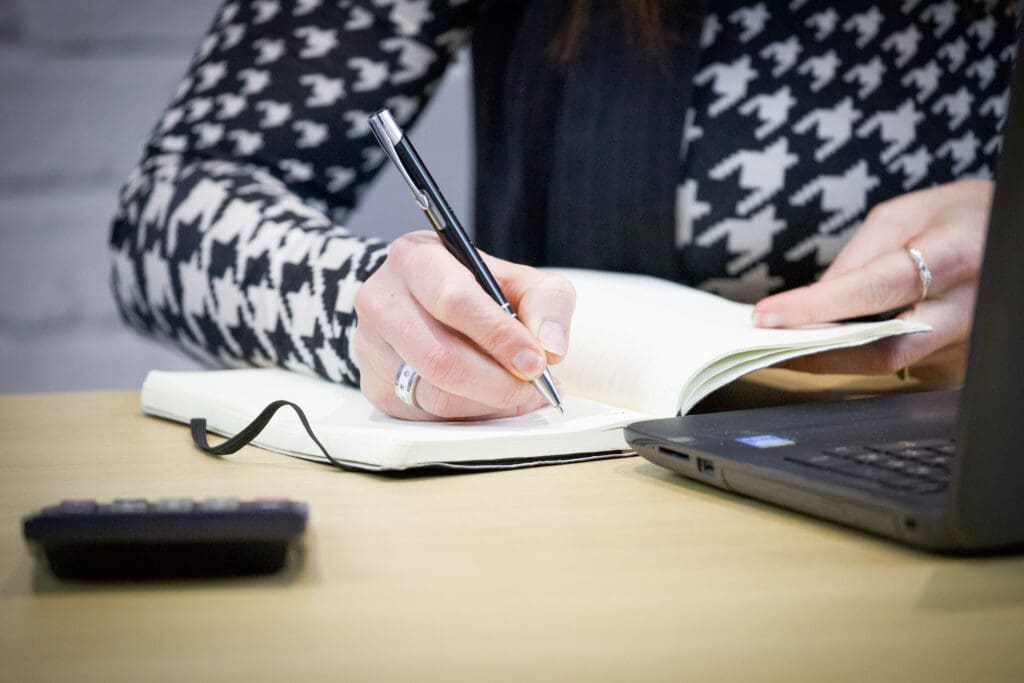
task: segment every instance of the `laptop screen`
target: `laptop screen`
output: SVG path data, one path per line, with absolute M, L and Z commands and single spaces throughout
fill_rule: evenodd
M 952 520 L 960 536 L 988 546 L 1019 539 L 1024 525 L 1024 419 L 1024 357 L 1019 352 L 1024 346 L 1024 67 L 1021 42 L 1013 75 L 985 254 L 979 286 L 965 387 L 962 394 L 960 428 L 958 439 L 959 471 L 951 486 Z

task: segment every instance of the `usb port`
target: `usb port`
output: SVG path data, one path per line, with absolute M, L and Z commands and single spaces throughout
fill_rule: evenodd
M 698 457 L 696 461 L 698 471 L 709 476 L 713 476 L 715 467 L 713 461 L 704 458 Z

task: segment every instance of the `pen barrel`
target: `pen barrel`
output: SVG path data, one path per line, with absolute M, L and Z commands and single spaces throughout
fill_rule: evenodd
M 425 196 L 417 199 L 418 203 L 422 200 L 427 201 L 428 206 L 419 205 L 430 221 L 446 249 L 470 271 L 484 290 L 502 307 L 507 307 L 508 303 L 495 279 L 471 241 L 461 223 L 451 208 L 408 138 L 404 136 L 394 146 L 395 151 L 404 165 L 406 170 L 416 187 L 421 188 Z
M 410 141 L 402 132 L 387 109 L 382 109 L 369 117 L 371 130 L 408 185 L 418 205 L 423 210 L 445 247 L 460 263 L 471 271 L 479 284 L 495 302 L 513 318 L 518 318 L 492 274 L 449 205 Z M 545 368 L 541 376 L 534 380 L 533 384 L 552 406 L 562 409 L 556 386 L 549 370 Z

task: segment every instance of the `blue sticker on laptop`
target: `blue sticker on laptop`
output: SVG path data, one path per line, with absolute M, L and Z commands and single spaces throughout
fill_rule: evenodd
M 772 448 L 784 446 L 794 445 L 796 441 L 774 435 L 768 434 L 757 435 L 737 438 L 735 440 L 741 443 L 758 448 Z

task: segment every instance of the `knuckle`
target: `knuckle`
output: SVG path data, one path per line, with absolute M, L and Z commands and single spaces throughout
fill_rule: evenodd
M 395 238 L 390 244 L 388 251 L 387 260 L 397 264 L 405 262 L 417 246 L 417 242 L 414 238 L 414 233 L 406 233 Z
M 412 266 L 419 257 L 424 247 L 431 245 L 436 245 L 436 237 L 424 231 L 415 231 L 400 235 L 392 240 L 388 248 L 388 253 L 385 264 L 389 261 L 395 266 L 403 270 Z
M 543 282 L 544 287 L 556 295 L 562 297 L 569 302 L 574 305 L 576 301 L 576 290 L 573 284 L 567 279 L 559 275 L 549 274 Z
M 524 342 L 529 340 L 529 336 L 524 326 L 507 316 L 502 316 L 507 319 L 499 320 L 496 324 L 488 326 L 478 340 L 481 347 L 489 351 L 492 355 L 509 356 L 514 350 L 523 346 Z
M 353 306 L 359 321 L 379 319 L 387 308 L 387 301 L 388 297 L 384 291 L 371 280 L 368 280 L 357 289 L 353 299 Z
M 465 314 L 471 304 L 472 299 L 464 289 L 451 283 L 446 283 L 439 286 L 431 304 L 434 314 L 439 320 L 448 321 L 454 320 Z
M 890 222 L 894 211 L 894 207 L 893 200 L 889 199 L 881 202 L 873 206 L 866 215 L 862 224 L 867 226 L 880 225 L 884 225 Z
M 463 367 L 458 355 L 442 346 L 437 345 L 426 351 L 423 357 L 421 375 L 427 378 L 429 382 L 439 388 L 457 387 L 462 379 Z

